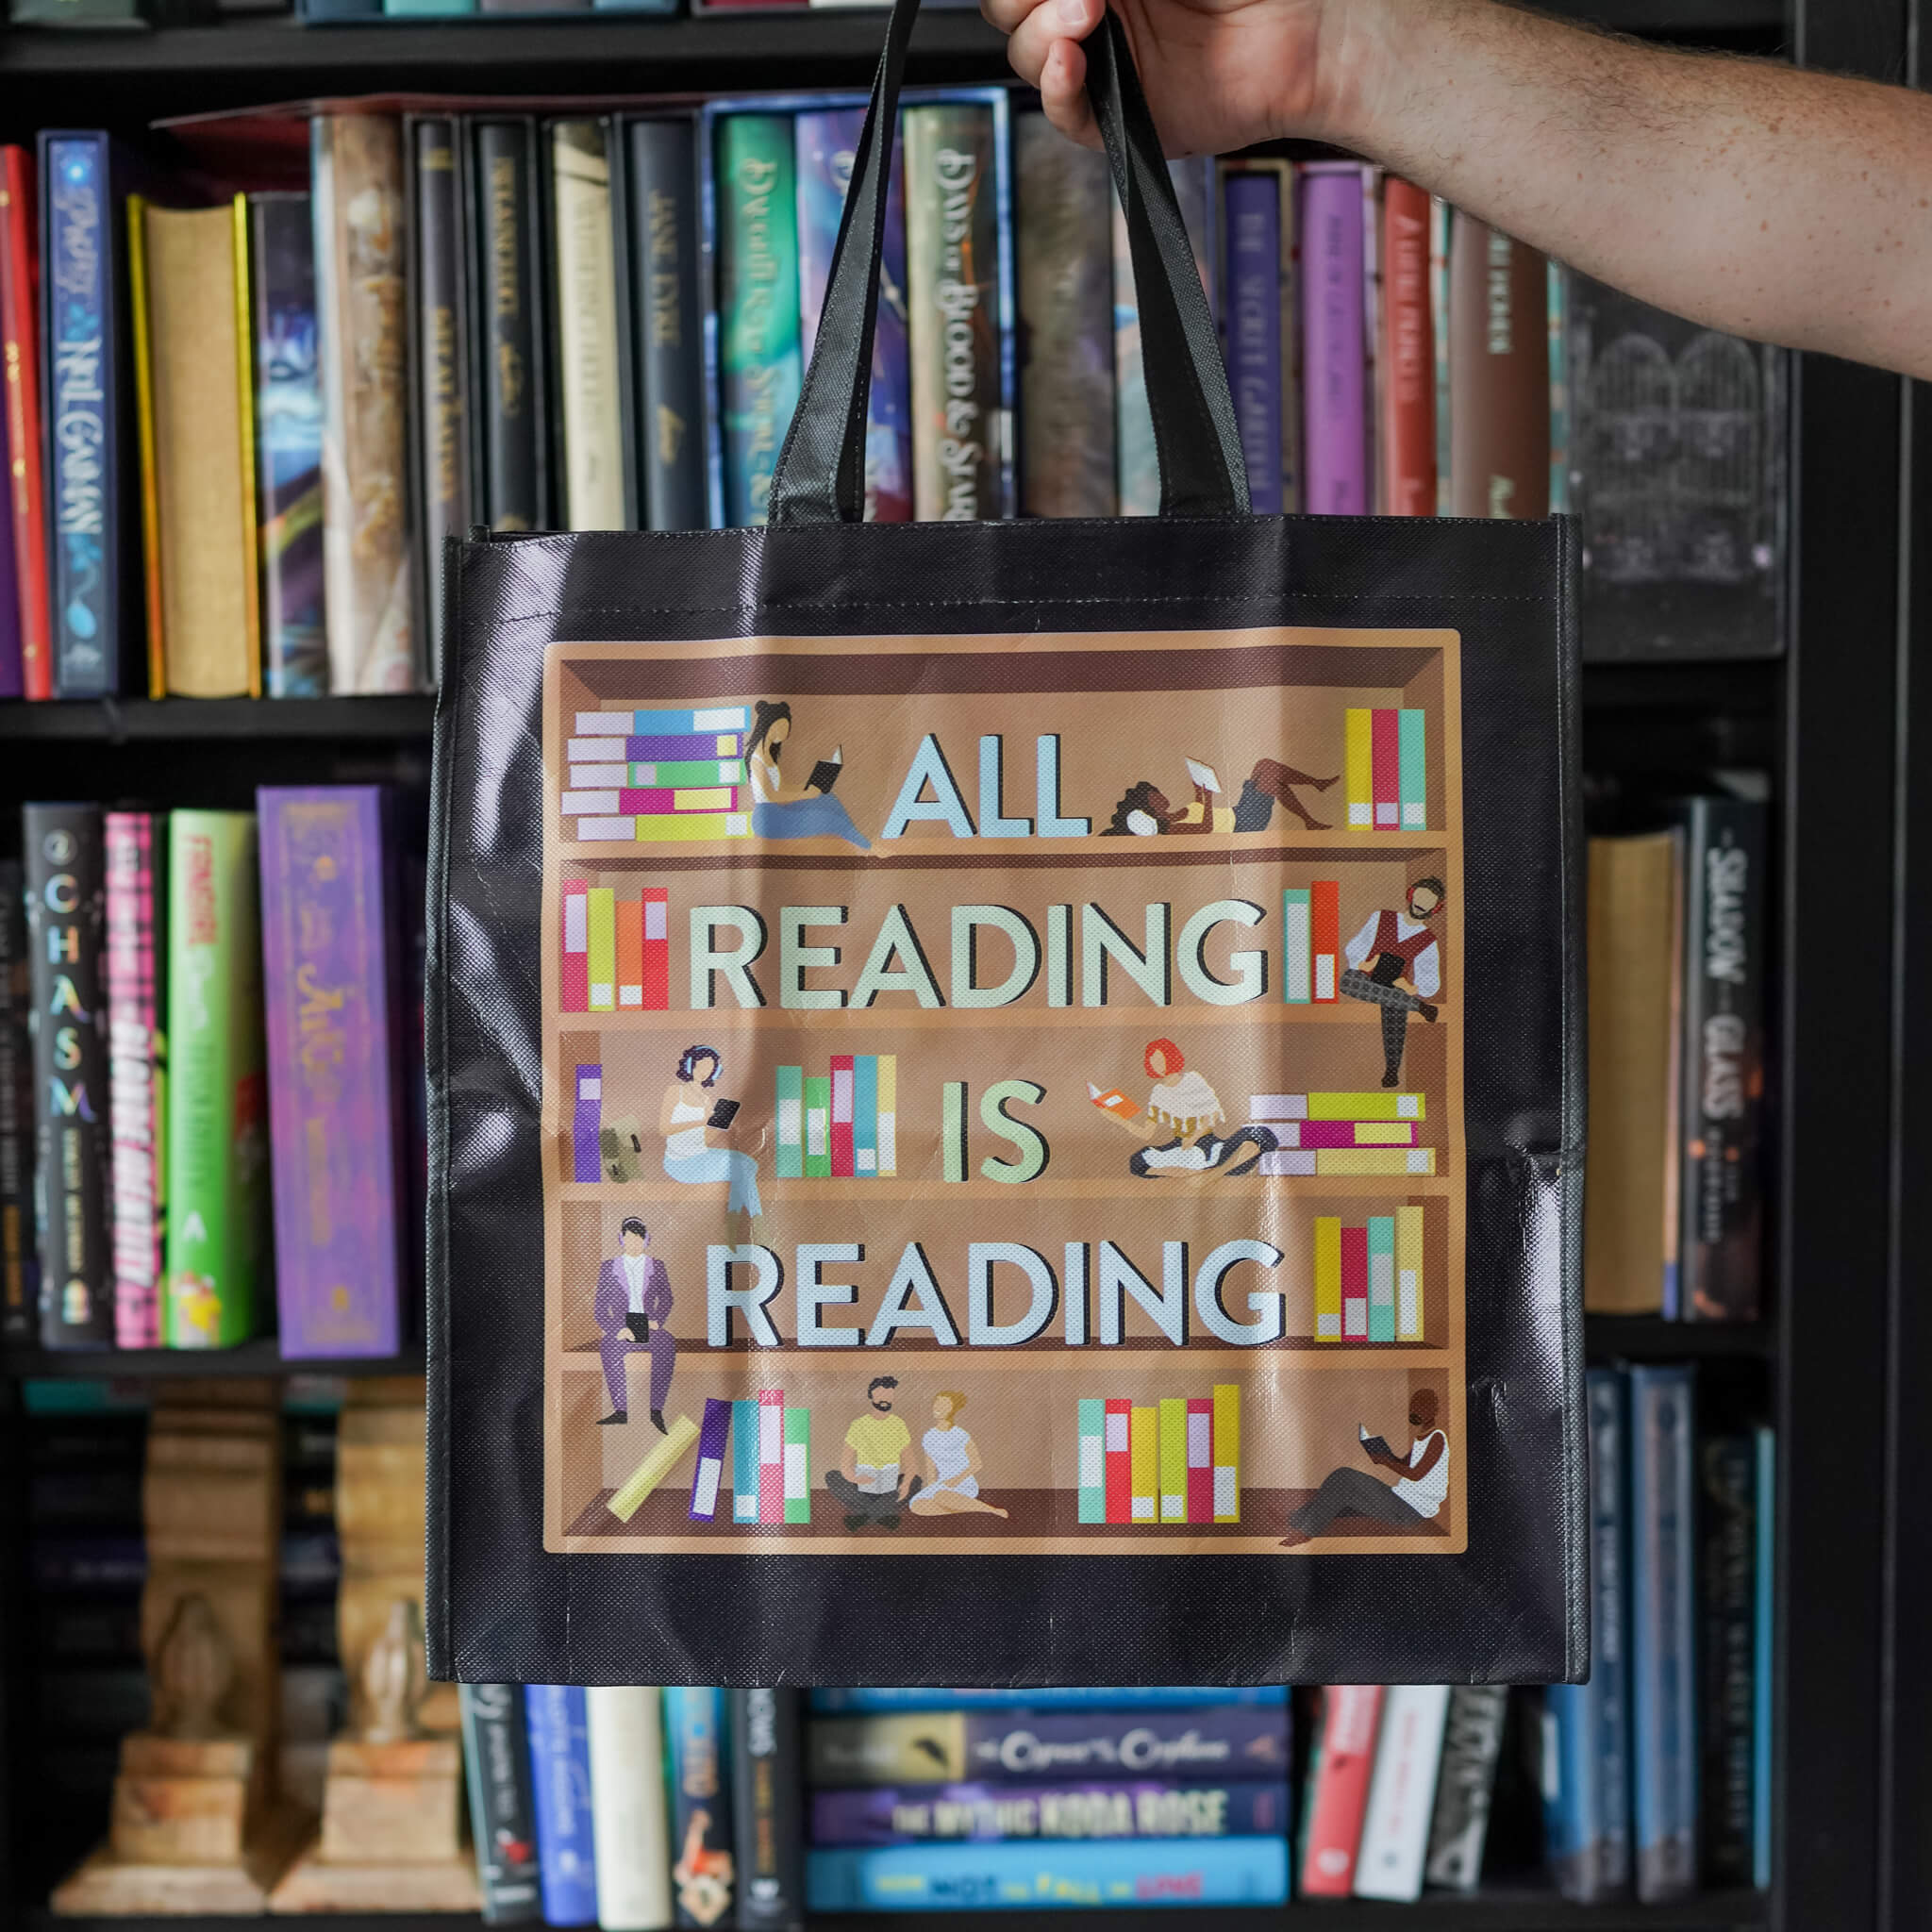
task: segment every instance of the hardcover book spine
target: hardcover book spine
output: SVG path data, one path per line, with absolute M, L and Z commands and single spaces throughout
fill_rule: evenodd
M 125 255 L 121 210 L 115 204 L 109 140 L 104 133 L 42 133 L 42 385 L 45 399 L 54 695 L 69 699 L 119 694 L 123 598 L 139 580 L 138 568 L 124 575 L 121 565 L 132 526 L 124 499 L 123 465 L 133 454 L 121 448 L 118 388 L 122 380 L 123 328 L 115 281 Z
M 1283 507 L 1281 310 L 1278 285 L 1282 240 L 1278 178 L 1270 172 L 1232 172 L 1223 183 L 1229 286 L 1225 320 L 1228 375 L 1246 466 L 1252 508 L 1257 514 L 1279 514 Z
M 1708 796 L 1691 800 L 1684 807 L 1686 883 L 1684 1002 L 1682 1029 L 1680 1310 L 1689 1320 L 1751 1321 L 1759 1316 L 1763 1208 L 1760 1172 L 1766 1058 L 1764 1033 L 1766 866 L 1765 808 L 1755 803 Z
M 111 1195 L 109 1085 L 103 974 L 105 892 L 102 814 L 92 804 L 28 804 L 24 810 L 33 1010 L 37 1133 L 36 1191 L 42 1344 L 51 1349 L 108 1346 L 114 1338 L 113 1276 L 108 1215 Z
M 1364 233 L 1360 168 L 1353 163 L 1316 163 L 1305 169 L 1300 227 L 1303 290 L 1304 419 L 1306 449 L 1304 508 L 1312 513 L 1359 515 L 1369 513 L 1364 314 Z
M 475 270 L 477 293 L 484 518 L 492 529 L 516 533 L 544 527 L 541 405 L 543 385 L 539 355 L 538 259 L 534 231 L 535 182 L 534 129 L 525 122 L 484 121 L 475 127 L 477 258 Z
M 258 524 L 259 533 L 263 682 L 269 697 L 318 697 L 328 692 L 329 669 L 324 608 L 323 408 L 318 342 L 313 213 L 308 195 L 275 193 L 249 196 L 250 268 L 254 305 Z
M 1689 1896 L 1697 1887 L 1697 1758 L 1694 1701 L 1693 1379 L 1690 1369 L 1642 1367 L 1630 1370 L 1631 1488 L 1633 1503 L 1633 1649 L 1637 1892 L 1645 1904 Z
M 32 1016 L 34 1008 L 27 927 L 26 875 L 18 860 L 0 860 L 0 1341 L 30 1344 L 36 1337 L 39 1274 L 33 1209 L 35 1075 Z
M 1352 1894 L 1385 1691 L 1376 1686 L 1329 1686 L 1324 1690 L 1319 1770 L 1305 1802 L 1307 1808 L 1300 1889 L 1304 1897 L 1346 1897 Z
M 669 1751 L 669 1788 L 671 1799 L 671 1840 L 679 1850 L 674 1875 L 675 1922 L 679 1926 L 710 1927 L 731 1922 L 735 1887 L 733 1818 L 725 1752 L 728 1714 L 725 1691 L 720 1689 L 675 1687 L 664 1690 L 664 1721 Z
M 1450 1692 L 1448 1687 L 1402 1685 L 1388 1689 L 1357 1863 L 1354 1890 L 1357 1895 L 1413 1903 L 1420 1895 Z
M 1548 510 L 1550 432 L 1546 260 L 1542 256 L 1458 210 L 1455 219 L 1450 261 L 1452 427 L 1452 511 L 1458 516 L 1541 519 Z
M 640 440 L 648 526 L 659 530 L 697 529 L 706 526 L 705 424 L 699 291 L 700 270 L 693 127 L 688 120 L 634 122 L 628 128 L 631 171 L 632 261 L 637 289 L 633 310 L 639 336 Z
M 1774 1698 L 1773 1666 L 1775 1589 L 1775 1521 L 1776 1445 L 1774 1430 L 1762 1424 L 1753 1431 L 1757 1512 L 1754 1561 L 1754 1621 L 1752 1885 L 1759 1890 L 1769 1890 L 1773 1876 L 1773 1719 Z
M 165 1100 L 166 816 L 142 811 L 108 811 L 104 822 L 106 964 L 110 1107 L 113 1142 L 111 1224 L 113 1234 L 116 1346 L 124 1348 L 154 1348 L 160 1340 L 159 1291 L 165 1266 L 166 1216 Z
M 1622 1891 L 1629 1886 L 1631 1867 L 1631 1725 L 1628 1441 L 1629 1438 L 1626 1379 L 1618 1370 L 1600 1369 L 1588 1372 L 1586 1386 L 1591 1437 L 1592 1672 L 1588 1685 L 1589 1749 L 1600 1770 L 1598 1872 L 1605 1895 Z
M 410 691 L 422 684 L 408 499 L 406 345 L 403 175 L 400 129 L 394 119 L 372 113 L 319 114 L 311 124 L 311 182 L 320 353 L 323 376 L 325 615 L 332 691 L 338 694 Z
M 920 105 L 904 111 L 908 329 L 911 383 L 914 518 L 924 521 L 975 521 L 1002 514 L 1000 280 L 992 108 L 972 103 Z
M 0 149 L 0 353 L 3 357 L 7 444 L 22 460 L 9 463 L 8 502 L 13 538 L 24 694 L 31 700 L 53 696 L 53 666 L 42 467 L 41 329 L 36 297 L 37 218 L 33 161 L 26 148 L 11 145 Z
M 764 524 L 773 475 L 797 401 L 803 370 L 800 331 L 794 130 L 790 115 L 729 114 L 716 127 L 718 300 L 725 521 L 730 527 Z
M 1110 517 L 1116 508 L 1112 235 L 1109 176 L 1105 156 L 1069 143 L 1041 113 L 1020 115 L 1014 130 L 1018 182 L 1017 256 L 1021 345 L 1021 510 L 1028 516 Z
M 584 1690 L 576 1687 L 532 1685 L 525 1689 L 541 1918 L 552 1926 L 594 1925 L 596 1913 L 591 1778 Z
M 1700 1596 L 1703 1642 L 1699 1664 L 1703 1878 L 1711 1886 L 1744 1887 L 1752 1884 L 1755 1753 L 1754 1736 L 1754 1633 L 1756 1536 L 1756 1445 L 1748 1434 L 1714 1436 L 1699 1444 L 1702 1490 Z
M 1613 1894 L 1605 1884 L 1603 1780 L 1595 1752 L 1594 1701 L 1587 1686 L 1553 1685 L 1544 1690 L 1541 1722 L 1541 1760 L 1544 1855 L 1551 1880 L 1558 1895 L 1577 1903 L 1594 1904 Z
M 1439 197 L 1431 197 L 1429 241 L 1429 291 L 1434 357 L 1434 386 L 1436 515 L 1449 515 L 1452 508 L 1452 394 L 1450 341 L 1450 245 L 1455 210 Z
M 0 700 L 25 696 L 22 628 L 22 599 L 12 516 L 0 517 Z M 0 460 L 11 474 L 10 451 L 12 439 L 4 418 L 0 415 Z
M 1060 1783 L 1036 1789 L 990 1783 L 817 1791 L 810 1802 L 811 1842 L 824 1846 L 875 1846 L 963 1840 L 994 1842 L 1028 1840 L 1208 1839 L 1286 1833 L 1290 1812 L 1287 1782 L 1161 1780 Z
M 389 1356 L 398 1348 L 404 1182 L 395 1075 L 400 982 L 382 794 L 375 787 L 259 791 L 263 953 L 265 964 L 276 1283 L 281 1351 L 289 1358 Z
M 550 126 L 559 393 L 562 427 L 565 527 L 577 531 L 625 529 L 632 524 L 625 493 L 615 248 L 610 170 L 604 125 L 591 119 L 557 122 Z
M 525 1924 L 541 1917 L 536 1822 L 531 1798 L 529 1747 L 521 1686 L 463 1684 L 459 1689 L 465 1769 L 483 1920 L 488 1924 Z
M 850 108 L 801 112 L 794 122 L 801 347 L 808 362 L 815 344 L 831 265 L 863 119 L 863 108 Z
M 1393 515 L 1433 515 L 1437 505 L 1435 400 L 1435 353 L 1429 283 L 1430 196 L 1408 182 L 1391 175 L 1385 182 L 1382 211 L 1383 317 L 1383 468 L 1385 508 Z
M 267 1154 L 256 824 L 252 814 L 180 810 L 169 815 L 168 1027 L 170 1060 L 166 1144 L 172 1154 L 162 1341 L 176 1347 L 227 1347 L 253 1333 L 258 1279 L 262 1260 Z
M 465 258 L 458 126 L 453 118 L 436 117 L 413 125 L 417 279 L 415 291 L 417 442 L 425 578 L 425 630 L 432 682 L 439 680 L 443 648 L 442 560 L 445 540 L 465 537 L 472 521 L 471 488 L 472 466 L 467 327 L 469 307 L 464 287 Z M 472 5 L 448 10 L 475 10 Z
M 1214 1687 L 1068 1687 L 1008 1689 L 819 1688 L 809 1693 L 809 1710 L 827 1715 L 865 1712 L 942 1711 L 962 1708 L 1007 1708 L 1035 1711 L 1102 1707 L 1119 1710 L 1191 1707 L 1212 1704 L 1279 1707 L 1289 1703 L 1287 1690 L 1279 1685 L 1241 1688 Z
M 798 1692 L 791 1690 L 741 1689 L 728 1691 L 731 1723 L 730 1763 L 732 1775 L 738 1925 L 745 1932 L 796 1932 L 804 1918 L 803 1758 Z
M 1506 1687 L 1459 1685 L 1451 1692 L 1433 1815 L 1430 1822 L 1424 1876 L 1429 1885 L 1470 1893 L 1475 1890 L 1479 1881 L 1495 1777 L 1502 1746 L 1507 1694 Z
M 668 1834 L 660 1691 L 656 1688 L 610 1687 L 587 1690 L 586 1702 L 595 1853 L 597 1920 L 604 1932 L 656 1932 L 672 1924 L 671 1857 Z

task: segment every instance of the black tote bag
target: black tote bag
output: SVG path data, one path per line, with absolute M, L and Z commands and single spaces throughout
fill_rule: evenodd
M 429 1656 L 438 1677 L 581 1683 L 1022 1685 L 1564 1679 L 1587 1670 L 1578 1243 L 1583 1119 L 1573 541 L 1567 525 L 1253 517 L 1215 333 L 1119 23 L 1092 37 L 1089 82 L 1128 221 L 1163 495 L 1158 521 L 862 524 L 864 429 L 890 142 L 914 0 L 898 0 L 859 146 L 820 334 L 761 529 L 477 540 L 449 553 L 450 641 L 437 722 L 430 929 Z

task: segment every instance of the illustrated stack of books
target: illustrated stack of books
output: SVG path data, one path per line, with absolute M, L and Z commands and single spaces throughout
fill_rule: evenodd
M 1270 1126 L 1277 1146 L 1260 1157 L 1260 1172 L 1274 1176 L 1434 1174 L 1435 1148 L 1416 1144 L 1425 1114 L 1425 1097 L 1421 1091 L 1358 1091 L 1251 1095 L 1248 1119 Z
M 1289 1896 L 1290 1710 L 1284 1690 L 1086 1689 L 1045 1690 L 815 1690 L 805 1743 L 809 1796 L 807 1902 L 813 1911 L 918 1910 L 1015 1906 L 1130 1908 L 1148 1905 L 1283 1904 Z

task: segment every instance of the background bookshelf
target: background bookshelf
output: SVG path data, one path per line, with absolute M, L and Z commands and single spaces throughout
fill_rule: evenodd
M 1932 894 L 1922 876 L 1932 843 L 1932 764 L 1907 757 L 1912 729 L 1932 744 L 1932 403 L 1924 390 L 1822 358 L 1798 358 L 1790 388 L 1791 611 L 1787 656 L 1776 661 L 1591 666 L 1584 679 L 1586 769 L 1623 775 L 1747 765 L 1773 774 L 1774 805 L 1772 1245 L 1766 1321 L 1740 1328 L 1592 1317 L 1585 1326 L 1591 1360 L 1687 1360 L 1745 1392 L 1778 1426 L 1775 1874 L 1770 1894 L 1712 1894 L 1670 1907 L 1571 1907 L 1534 1887 L 1403 1906 L 1295 1905 L 1315 1927 L 1424 1926 L 1648 1932 L 1689 1926 L 1887 1932 L 1922 1924 L 1932 1870 L 1931 1657 L 1920 1634 L 1932 1576 L 1932 1489 L 1918 1472 L 1924 1432 L 1914 1366 L 1932 1359 L 1931 1256 L 1909 1210 L 1932 1188 L 1932 1131 L 1907 1081 L 1932 1055 Z M 38 125 L 104 124 L 132 134 L 155 118 L 278 100 L 424 88 L 481 95 L 863 87 L 875 57 L 884 15 L 870 11 L 301 29 L 283 18 L 106 36 L 0 30 L 0 137 L 28 140 Z M 76 790 L 144 792 L 164 803 L 243 804 L 259 782 L 427 781 L 431 698 L 0 705 L 0 808 Z M 140 1922 L 56 1920 L 45 1909 L 49 1848 L 23 1840 L 15 1798 L 34 1778 L 32 1597 L 25 1569 L 24 1381 L 276 1373 L 272 1339 L 216 1356 L 7 1353 L 0 1373 L 0 1918 L 37 1931 Z M 1932 83 L 1931 0 L 1586 0 L 1557 8 L 1626 31 L 1751 53 L 1781 53 L 1816 67 Z M 913 83 L 983 83 L 1006 76 L 1001 42 L 973 12 L 932 11 L 918 25 L 908 77 Z M 1257 1913 L 1109 1914 L 1109 1924 L 1241 1932 Z M 302 1374 L 420 1373 L 420 1348 L 381 1362 L 300 1364 Z M 1030 1932 L 1074 1924 L 1063 1914 L 952 1918 Z M 439 1915 L 382 1920 L 389 1932 L 451 1925 Z M 869 1914 L 814 1922 L 853 1930 L 893 1923 Z

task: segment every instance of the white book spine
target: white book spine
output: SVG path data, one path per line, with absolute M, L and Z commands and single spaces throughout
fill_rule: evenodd
M 673 1924 L 669 1836 L 664 1773 L 660 1690 L 656 1688 L 600 1687 L 586 1691 L 598 1922 L 604 1932 L 659 1932 Z
M 1441 1757 L 1450 1693 L 1447 1686 L 1394 1686 L 1387 1690 L 1380 1735 L 1369 1791 L 1354 1884 L 1356 1895 L 1395 1901 L 1414 1901 L 1420 1896 L 1437 1780 Z

